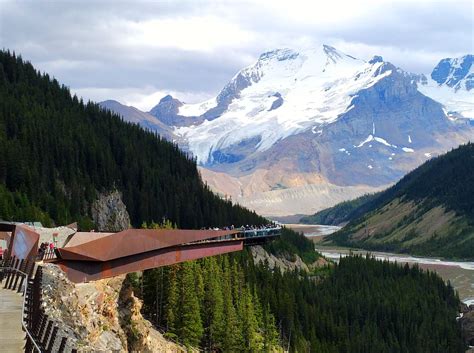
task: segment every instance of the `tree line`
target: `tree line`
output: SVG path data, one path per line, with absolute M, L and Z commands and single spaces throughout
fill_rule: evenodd
M 75 96 L 71 96 L 69 89 L 47 74 L 41 74 L 29 63 L 7 51 L 0 51 L 0 58 L 0 192 L 5 196 L 0 203 L 0 218 L 11 220 L 43 221 L 47 224 L 67 224 L 78 220 L 82 229 L 94 228 L 89 207 L 101 191 L 121 190 L 133 226 L 137 227 L 144 221 L 159 221 L 163 218 L 169 219 L 182 228 L 198 228 L 206 226 L 220 226 L 264 223 L 265 219 L 244 208 L 219 198 L 201 180 L 195 161 L 173 144 L 160 138 L 157 134 L 144 130 L 137 125 L 125 122 L 117 115 L 104 110 L 93 102 L 85 103 Z

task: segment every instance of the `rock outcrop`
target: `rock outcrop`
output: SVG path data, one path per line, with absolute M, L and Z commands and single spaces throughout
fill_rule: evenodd
M 474 303 L 469 306 L 463 304 L 461 310 L 461 318 L 459 319 L 461 326 L 463 334 L 464 339 L 467 344 L 472 347 L 468 352 L 474 352 Z
M 71 283 L 57 265 L 49 264 L 43 267 L 43 307 L 50 318 L 56 321 L 60 328 L 59 336 L 69 336 L 68 342 L 81 352 L 166 352 L 170 353 L 187 352 L 184 348 L 165 339 L 162 334 L 153 328 L 150 322 L 144 319 L 140 312 L 142 304 L 140 300 L 134 296 L 133 291 L 125 276 L 121 276 L 89 283 L 77 284 Z M 71 347 L 67 347 L 69 352 Z
M 261 245 L 251 246 L 250 248 L 255 264 L 267 263 L 269 268 L 273 270 L 273 269 L 278 268 L 282 272 L 298 270 L 309 272 L 314 269 L 328 264 L 327 260 L 322 257 L 316 260 L 313 264 L 307 265 L 298 255 L 294 255 L 294 259 L 288 259 L 282 256 L 276 256 L 267 252 Z
M 97 200 L 92 204 L 91 209 L 92 218 L 97 226 L 98 231 L 116 232 L 128 229 L 130 224 L 130 218 L 125 205 L 122 200 L 122 193 L 116 190 L 109 193 L 104 193 L 100 194 Z

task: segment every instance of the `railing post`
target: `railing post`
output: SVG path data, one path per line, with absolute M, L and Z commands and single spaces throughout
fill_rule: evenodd
M 18 267 L 17 266 L 19 260 L 15 258 L 13 258 L 12 270 L 11 268 L 8 272 L 8 273 L 6 281 L 5 286 L 4 288 L 9 289 L 11 288 L 11 286 L 15 272 L 14 270 Z
M 4 263 L 4 268 L 3 266 L 2 271 L 0 277 L 0 281 L 4 281 L 3 280 L 8 274 L 9 269 L 12 261 L 11 258 L 7 258 L 9 259 L 4 260 L 3 265 Z
M 12 283 L 13 285 L 11 289 L 15 290 L 17 287 L 18 282 L 20 275 L 22 278 L 22 274 L 20 272 L 16 272 L 14 277 L 14 281 L 12 278 Z M 23 259 L 21 259 L 18 264 L 18 269 L 23 272 L 23 267 L 25 260 Z
M 58 331 L 58 327 L 56 326 L 54 326 L 50 339 L 49 338 L 49 343 L 46 349 L 46 352 L 48 353 L 52 352 L 52 351 L 56 337 Z
M 66 345 L 67 339 L 67 337 L 62 337 L 60 345 L 58 351 L 58 353 L 63 353 Z
M 41 346 L 44 350 L 48 342 L 51 332 L 52 327 L 54 322 L 48 319 L 48 322 L 46 330 L 43 337 L 42 336 L 42 340 L 40 336 L 41 342 Z

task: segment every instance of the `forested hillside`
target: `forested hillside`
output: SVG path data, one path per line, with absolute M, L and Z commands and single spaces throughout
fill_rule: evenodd
M 210 351 L 272 352 L 289 346 L 291 352 L 463 352 L 463 347 L 455 318 L 458 301 L 452 290 L 435 275 L 362 258 L 345 259 L 337 266 L 310 273 L 287 272 L 283 274 L 264 265 L 256 266 L 248 251 L 146 271 L 140 279 L 130 276 L 144 301 L 144 312 L 158 326 L 164 328 L 169 336 L 187 345 Z M 164 218 L 181 228 L 194 228 L 235 224 L 256 224 L 267 221 L 254 213 L 217 197 L 204 185 L 199 177 L 195 163 L 175 146 L 136 126 L 122 121 L 118 116 L 102 110 L 94 103 L 84 104 L 56 81 L 35 71 L 32 65 L 7 52 L 0 53 L 0 218 L 11 220 L 40 220 L 46 223 L 63 224 L 79 219 L 81 229 L 93 227 L 90 206 L 100 192 L 112 190 L 121 190 L 133 226 L 152 225 Z M 268 245 L 267 250 L 285 257 L 300 255 L 307 264 L 319 257 L 308 238 L 285 229 L 280 239 Z
M 123 122 L 120 117 L 102 109 L 95 103 L 84 103 L 76 97 L 71 97 L 69 90 L 47 75 L 38 73 L 31 64 L 3 50 L 0 55 L 0 171 L 0 218 L 8 220 L 40 220 L 46 223 L 66 224 L 79 220 L 81 228 L 91 228 L 90 205 L 97 197 L 98 193 L 117 189 L 121 191 L 133 225 L 138 226 L 144 221 L 160 221 L 164 217 L 184 228 L 262 223 L 264 219 L 213 194 L 201 181 L 195 163 L 174 145 L 135 125 Z
M 345 201 L 334 206 L 320 211 L 312 215 L 301 217 L 300 222 L 306 224 L 336 225 L 344 224 L 353 219 L 360 217 L 365 213 L 364 209 L 369 207 L 370 201 L 375 200 L 379 193 L 364 195 L 353 200 Z
M 450 286 L 446 286 L 436 274 L 424 272 L 417 267 L 411 268 L 370 258 L 350 257 L 342 259 L 323 280 L 317 281 L 307 273 L 283 273 L 268 270 L 265 266 L 255 266 L 247 252 L 230 256 L 222 256 L 149 271 L 145 274 L 144 289 L 145 313 L 171 336 L 186 344 L 191 344 L 209 352 L 269 352 L 279 346 L 290 347 L 292 352 L 341 353 L 357 352 L 372 353 L 435 353 L 464 352 L 465 348 L 455 319 L 459 305 L 459 300 Z
M 428 161 L 407 175 L 391 188 L 363 201 L 356 209 L 352 210 L 349 224 L 337 233 L 327 237 L 327 241 L 339 244 L 381 250 L 470 259 L 474 259 L 474 144 L 468 143 L 443 155 Z

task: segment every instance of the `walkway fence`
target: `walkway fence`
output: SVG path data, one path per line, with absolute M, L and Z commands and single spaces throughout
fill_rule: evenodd
M 58 335 L 59 328 L 55 322 L 48 317 L 41 305 L 42 299 L 41 289 L 42 277 L 42 266 L 36 266 L 34 261 L 26 261 L 12 257 L 3 261 L 0 265 L 0 281 L 5 288 L 17 292 L 23 296 L 22 317 L 22 327 L 26 334 L 25 352 L 64 352 L 68 342 L 68 337 Z M 75 348 L 71 352 L 76 353 Z
M 57 258 L 56 252 L 54 248 L 48 248 L 43 252 L 38 252 L 38 259 L 47 262 L 50 260 L 58 259 Z

